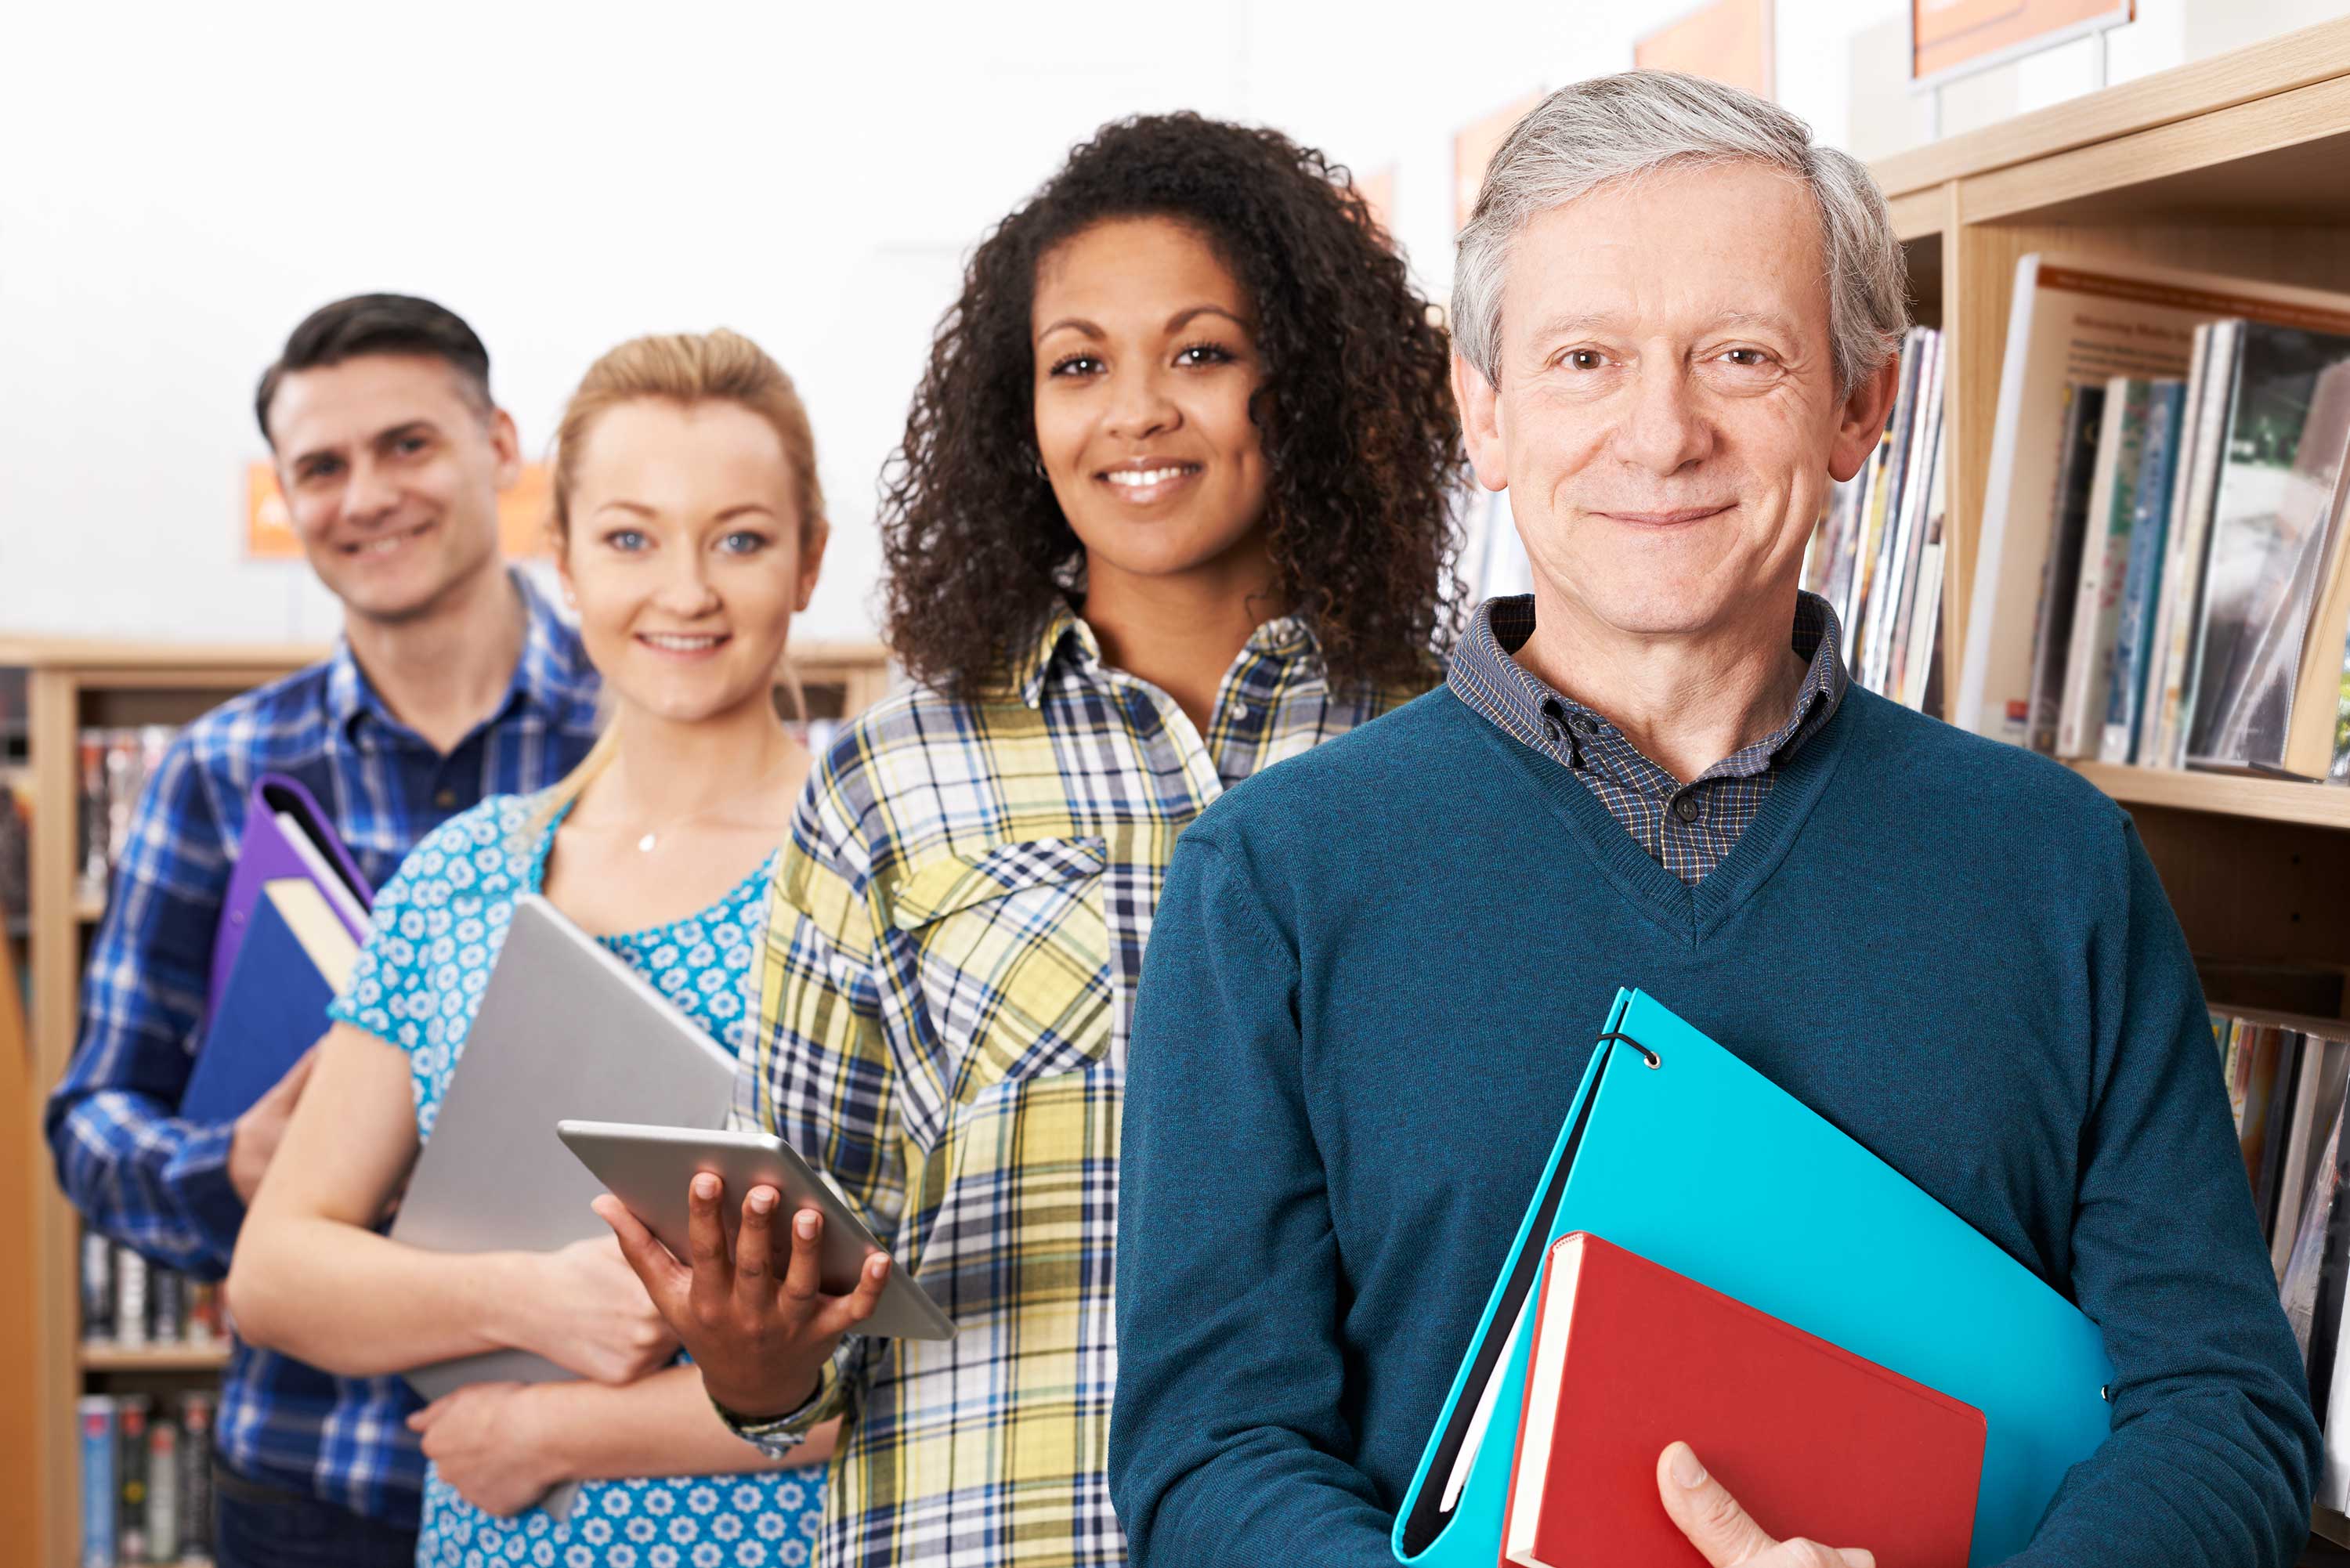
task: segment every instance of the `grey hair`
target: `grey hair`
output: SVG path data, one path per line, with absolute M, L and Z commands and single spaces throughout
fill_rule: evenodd
M 1751 161 L 1781 171 L 1808 187 L 1820 212 L 1828 275 L 1829 321 L 1837 391 L 1842 396 L 1892 358 L 1908 324 L 1907 262 L 1880 192 L 1865 166 L 1843 151 L 1814 145 L 1808 124 L 1778 106 L 1741 89 L 1678 72 L 1637 70 L 1591 79 L 1555 91 L 1513 128 L 1489 166 L 1472 216 L 1459 235 L 1451 313 L 1456 347 L 1492 385 L 1499 386 L 1502 343 L 1501 297 L 1509 249 L 1528 220 L 1607 184 L 1676 164 Z

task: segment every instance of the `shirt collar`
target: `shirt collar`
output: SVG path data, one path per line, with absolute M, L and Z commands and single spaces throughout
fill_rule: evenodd
M 525 642 L 504 697 L 486 722 L 495 722 L 525 709 L 557 725 L 576 720 L 591 722 L 600 682 L 573 628 L 540 593 L 525 572 L 510 566 L 506 574 L 521 600 L 525 615 Z M 339 637 L 328 664 L 327 700 L 329 716 L 345 735 L 356 739 L 363 722 L 405 734 L 408 731 L 390 711 L 359 666 L 347 637 Z
M 1038 637 L 1017 649 L 1009 666 L 1010 680 L 1024 706 L 1039 708 L 1046 682 L 1056 663 L 1083 677 L 1097 674 L 1101 668 L 1101 648 L 1092 628 L 1065 599 L 1056 597 Z M 1244 646 L 1244 653 L 1295 666 L 1298 686 L 1318 683 L 1326 679 L 1319 639 L 1303 618 L 1284 615 L 1257 625 Z
M 1458 697 L 1526 744 L 1542 750 L 1555 713 L 1565 718 L 1569 736 L 1584 732 L 1582 720 L 1604 726 L 1606 719 L 1549 686 L 1511 656 L 1528 640 L 1536 624 L 1533 595 L 1490 599 L 1478 607 L 1451 662 L 1447 683 Z M 1790 646 L 1808 665 L 1787 722 L 1765 740 L 1737 753 L 1742 758 L 1752 755 L 1758 768 L 1783 756 L 1814 733 L 1838 708 L 1850 680 L 1841 658 L 1841 625 L 1826 600 L 1808 592 L 1799 592 L 1791 631 Z

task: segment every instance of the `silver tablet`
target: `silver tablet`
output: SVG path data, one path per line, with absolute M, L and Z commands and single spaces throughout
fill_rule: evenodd
M 571 1152 L 682 1262 L 688 1255 L 688 1187 L 696 1173 L 715 1173 L 725 1185 L 721 1209 L 731 1250 L 738 1239 L 742 1199 L 754 1186 L 769 1185 L 781 1195 L 775 1234 L 775 1267 L 779 1274 L 788 1262 L 789 1217 L 802 1208 L 815 1208 L 826 1217 L 819 1254 L 821 1288 L 832 1295 L 853 1291 L 866 1260 L 884 1250 L 856 1215 L 794 1150 L 774 1137 L 748 1131 L 712 1131 L 650 1125 L 566 1120 L 556 1123 L 556 1133 Z M 955 1335 L 954 1323 L 902 1268 L 892 1269 L 873 1314 L 853 1332 L 882 1337 L 943 1341 Z

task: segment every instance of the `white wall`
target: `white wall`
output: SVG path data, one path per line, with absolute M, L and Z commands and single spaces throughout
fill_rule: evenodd
M 1279 125 L 1362 171 L 1396 168 L 1396 232 L 1432 294 L 1449 286 L 1453 131 L 1527 91 L 1628 66 L 1634 38 L 1691 7 L 1687 0 L 1364 0 L 1341 7 L 1274 0 L 1206 0 L 1175 12 L 1059 0 L 989 7 L 935 2 L 824 10 L 754 4 L 265 5 L 14 7 L 0 39 L 0 629 L 228 639 L 328 636 L 336 608 L 298 564 L 244 560 L 242 467 L 264 451 L 248 412 L 251 382 L 299 316 L 332 296 L 378 287 L 432 295 L 470 317 L 492 347 L 496 389 L 536 448 L 588 359 L 627 335 L 727 324 L 756 337 L 801 379 L 815 418 L 837 533 L 807 634 L 864 635 L 879 559 L 871 527 L 874 482 L 968 246 L 1095 125 L 1126 112 L 1186 107 Z M 1875 157 L 1931 135 L 1936 107 L 1903 79 L 1904 0 L 1777 0 L 1778 95 L 1829 139 Z M 2109 78 L 2131 78 L 2341 12 L 2345 0 L 2138 0 L 2138 21 L 2112 36 Z M 1940 130 L 1954 132 L 2091 88 L 2096 47 L 2084 42 L 1945 89 Z

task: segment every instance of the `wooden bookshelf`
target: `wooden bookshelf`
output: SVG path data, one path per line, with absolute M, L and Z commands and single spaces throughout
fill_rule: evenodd
M 0 941 L 0 1043 L 8 1066 L 0 1085 L 0 1234 L 27 1238 L 30 1262 L 0 1289 L 0 1365 L 17 1394 L 0 1401 L 0 1470 L 13 1479 L 0 1489 L 0 1561 L 63 1568 L 78 1563 L 78 1455 L 74 1407 L 82 1392 L 202 1386 L 225 1365 L 226 1346 L 82 1345 L 78 1324 L 78 1220 L 56 1187 L 42 1123 L 47 1094 L 63 1075 L 78 1035 L 80 968 L 104 902 L 78 879 L 79 732 L 90 726 L 185 722 L 223 701 L 324 657 L 324 646 L 166 644 L 154 641 L 0 637 L 0 669 L 23 672 L 27 711 L 21 738 L 34 797 L 28 921 Z M 800 691 L 815 719 L 851 719 L 887 690 L 893 677 L 886 650 L 874 641 L 797 641 L 777 682 L 778 708 L 791 713 Z M 28 1005 L 21 1016 L 12 1004 L 20 988 Z
M 1955 691 L 1966 639 L 2015 263 L 2031 251 L 2139 260 L 2334 289 L 2350 287 L 2350 21 L 2333 21 L 1881 161 L 1875 168 L 1910 261 L 1919 317 L 1946 332 L 1947 589 L 1944 597 L 1944 687 Z M 2286 780 L 2083 763 L 2076 770 L 2131 812 L 2197 954 L 2238 964 L 2350 968 L 2350 789 Z

